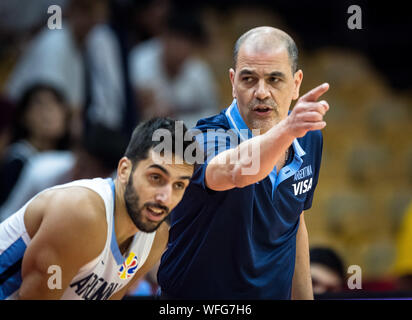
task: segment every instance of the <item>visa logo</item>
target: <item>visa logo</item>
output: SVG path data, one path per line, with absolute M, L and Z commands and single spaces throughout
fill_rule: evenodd
M 294 194 L 295 196 L 308 192 L 312 187 L 312 178 L 301 181 L 296 184 L 292 184 L 294 190 Z

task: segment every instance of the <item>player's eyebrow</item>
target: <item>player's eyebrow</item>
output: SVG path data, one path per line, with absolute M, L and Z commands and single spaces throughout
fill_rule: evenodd
M 148 167 L 149 168 L 154 168 L 158 169 L 168 176 L 169 178 L 170 176 L 170 174 L 168 170 L 162 166 L 155 164 L 153 164 Z M 182 180 L 186 179 L 189 180 L 191 179 L 191 176 L 180 176 L 179 179 Z
M 170 174 L 167 169 L 162 166 L 155 164 L 150 165 L 148 168 L 154 168 L 158 169 L 168 176 L 170 176 Z

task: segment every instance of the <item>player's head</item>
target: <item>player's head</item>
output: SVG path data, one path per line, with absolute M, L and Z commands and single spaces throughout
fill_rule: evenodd
M 195 140 L 185 141 L 183 138 L 188 129 L 182 124 L 168 118 L 156 118 L 139 124 L 134 131 L 124 157 L 120 160 L 118 168 L 118 178 L 124 186 L 124 199 L 127 211 L 131 219 L 139 230 L 146 232 L 154 232 L 166 218 L 173 208 L 180 202 L 192 176 L 195 164 L 187 162 L 184 158 L 184 152 Z M 159 130 L 170 134 L 170 143 L 164 143 L 167 139 L 160 141 L 154 137 Z M 161 149 L 157 148 L 161 142 L 164 147 Z M 176 147 L 180 144 L 182 148 Z
M 303 76 L 302 70 L 297 70 L 298 51 L 295 43 L 289 35 L 278 29 L 271 27 L 260 27 L 249 30 L 237 40 L 234 50 L 234 67 L 229 70 L 233 97 L 237 99 L 239 110 L 243 118 L 250 129 L 260 129 L 264 133 L 287 116 L 292 100 L 298 99 L 300 86 Z

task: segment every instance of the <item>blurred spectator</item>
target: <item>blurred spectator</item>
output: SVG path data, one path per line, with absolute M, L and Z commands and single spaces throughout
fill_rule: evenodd
M 83 59 L 84 45 L 87 35 L 91 28 L 103 19 L 105 12 L 105 1 L 85 0 L 71 0 L 63 13 L 62 29 L 49 29 L 45 27 L 38 35 L 34 37 L 17 63 L 6 86 L 6 93 L 14 101 L 18 100 L 27 88 L 35 83 L 48 83 L 63 93 L 74 113 L 72 127 L 73 135 L 77 137 L 81 136 L 81 113 L 85 100 L 85 68 Z
M 130 80 L 128 55 L 131 47 L 129 26 L 130 12 L 134 7 L 132 1 L 126 1 L 112 0 L 110 3 L 110 16 L 108 22 L 96 25 L 90 32 L 87 38 L 86 47 L 86 69 L 88 81 L 86 81 L 86 97 L 84 117 L 86 131 L 89 126 L 93 126 L 98 124 L 119 132 L 123 133 L 124 139 L 128 141 L 131 134 L 139 119 L 134 96 Z
M 11 35 L 17 35 L 27 33 L 34 29 L 47 20 L 48 11 L 48 7 L 52 5 L 57 5 L 64 8 L 68 1 L 69 0 L 38 0 L 34 1 L 30 0 L 16 0 L 12 1 L 0 1 L 0 30 Z
M 134 44 L 138 43 L 160 35 L 163 33 L 167 26 L 167 18 L 170 12 L 171 8 L 171 4 L 169 0 L 141 0 L 137 1 L 134 1 L 133 20 L 135 32 Z
M 121 0 L 111 0 L 110 6 L 108 23 L 99 24 L 92 29 L 87 38 L 86 45 L 86 97 L 84 117 L 86 132 L 88 127 L 98 124 L 122 133 L 127 142 L 134 128 L 139 121 L 139 114 L 136 101 L 130 80 L 129 54 L 130 50 L 135 43 L 159 33 L 164 26 L 164 22 L 168 10 L 168 0 L 147 0 L 143 1 Z
M 16 211 L 35 195 L 45 189 L 55 185 L 62 184 L 75 180 L 109 176 L 116 170 L 118 161 L 123 155 L 127 146 L 117 133 L 100 126 L 97 126 L 90 129 L 89 133 L 85 136 L 82 145 L 77 146 L 73 152 L 69 151 L 58 151 L 41 153 L 33 157 L 29 160 L 9 197 L 0 209 L 0 222 L 5 219 Z
M 82 50 L 86 36 L 90 29 L 100 20 L 101 6 L 104 1 L 84 0 L 71 0 L 67 9 L 67 19 L 64 19 L 62 29 L 52 29 L 44 28 L 31 42 L 15 68 L 6 89 L 11 98 L 15 100 L 19 99 L 26 88 L 34 83 L 40 82 L 53 84 L 65 94 L 70 104 L 74 107 L 81 107 L 84 101 L 84 74 L 82 56 Z
M 193 127 L 200 118 L 208 116 L 218 111 L 218 100 L 214 80 L 210 69 L 207 64 L 194 56 L 195 51 L 200 44 L 204 44 L 206 40 L 206 34 L 204 29 L 195 13 L 173 12 L 169 17 L 166 31 L 159 37 L 144 42 L 136 46 L 130 54 L 131 78 L 142 108 L 142 118 L 148 118 L 155 116 L 169 116 L 179 120 L 183 120 L 188 127 Z
M 46 85 L 38 84 L 29 88 L 22 97 L 14 114 L 12 143 L 7 149 L 0 163 L 0 205 L 5 201 L 13 188 L 27 160 L 38 152 L 50 150 L 63 149 L 68 148 L 68 118 L 69 114 L 63 97 L 58 91 L 53 88 Z
M 412 200 L 404 215 L 400 229 L 397 235 L 397 254 L 394 269 L 395 273 L 398 278 L 397 285 L 399 290 L 412 291 L 412 224 Z
M 0 108 L 1 112 L 0 123 L 0 160 L 2 159 L 4 152 L 6 148 L 9 144 L 11 140 L 12 120 L 13 119 L 14 105 L 9 101 L 0 95 Z
M 313 291 L 315 295 L 317 295 L 334 292 L 338 292 L 343 290 L 345 281 L 345 274 L 343 262 L 336 252 L 329 248 L 318 247 L 310 248 L 310 264 L 312 281 Z
M 49 6 L 53 5 L 57 5 L 64 10 L 68 0 L 38 0 L 34 1 L 30 0 L 16 0 L 12 1 L 0 1 L 0 58 L 7 60 L 10 54 L 15 58 L 15 54 L 18 54 L 24 47 L 33 35 L 39 31 L 46 23 L 50 15 L 48 11 Z M 1 63 L 6 63 L 3 59 Z M 4 80 L 2 76 L 0 80 Z

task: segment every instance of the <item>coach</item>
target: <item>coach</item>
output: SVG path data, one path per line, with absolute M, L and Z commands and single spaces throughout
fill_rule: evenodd
M 320 130 L 326 126 L 323 117 L 329 108 L 327 101 L 317 101 L 320 96 L 328 90 L 329 85 L 325 83 L 308 92 L 298 100 L 294 108 L 290 111 L 291 101 L 299 98 L 299 90 L 303 77 L 303 72 L 297 68 L 297 48 L 292 38 L 283 31 L 270 27 L 258 27 L 248 31 L 237 40 L 234 50 L 234 69 L 229 70 L 234 100 L 230 106 L 218 115 L 198 121 L 196 128 L 202 132 L 201 137 L 208 155 L 206 162 L 198 166 L 182 201 L 172 213 L 170 236 L 167 249 L 162 257 L 158 275 L 162 299 L 313 299 L 312 287 L 309 266 L 308 236 L 303 212 L 311 207 L 315 188 L 318 181 L 323 142 Z M 219 130 L 237 132 L 240 142 L 235 148 L 226 142 L 210 141 L 208 131 Z M 258 152 L 249 152 L 258 145 Z M 247 170 L 257 165 L 258 170 Z

